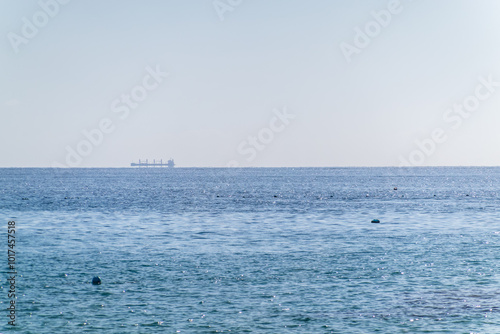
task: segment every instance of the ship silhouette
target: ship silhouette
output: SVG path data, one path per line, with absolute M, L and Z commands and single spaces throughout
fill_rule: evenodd
M 140 158 L 138 163 L 131 162 L 131 167 L 164 167 L 173 168 L 175 165 L 174 161 L 171 157 L 166 163 L 163 163 L 163 160 L 157 161 L 154 159 L 152 163 L 148 162 L 148 160 L 147 158 L 145 161 L 141 161 Z

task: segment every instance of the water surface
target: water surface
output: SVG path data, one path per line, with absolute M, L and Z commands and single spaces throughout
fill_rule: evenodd
M 17 332 L 28 333 L 216 333 L 222 332 L 243 333 L 492 333 L 500 332 L 499 289 L 500 230 L 497 211 L 500 188 L 500 168 L 358 168 L 192 169 L 129 168 L 125 169 L 0 169 L 0 214 L 6 246 L 7 220 L 15 219 L 17 226 L 18 297 Z M 7 284 L 3 283 L 0 293 L 2 305 L 7 306 Z M 104 283 L 98 287 L 89 284 L 94 275 L 99 275 Z M 0 328 L 8 329 L 6 315 Z M 381 224 L 370 224 L 373 218 L 381 219 Z

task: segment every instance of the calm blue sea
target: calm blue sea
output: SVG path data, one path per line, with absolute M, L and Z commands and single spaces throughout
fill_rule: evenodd
M 126 168 L 122 169 L 0 169 L 0 255 L 0 263 L 4 270 L 0 296 L 2 311 L 0 332 L 9 332 L 7 313 L 7 221 L 16 220 L 17 302 L 16 331 L 20 333 L 395 333 L 500 333 L 500 168 L 309 168 L 195 169 Z M 99 287 L 89 283 L 96 274 L 103 280 Z M 371 219 L 380 219 L 381 224 L 372 224 Z

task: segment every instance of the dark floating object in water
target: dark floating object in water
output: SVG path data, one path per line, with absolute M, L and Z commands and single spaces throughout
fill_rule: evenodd
M 100 277 L 96 276 L 94 278 L 93 276 L 92 283 L 94 285 L 101 285 L 101 281 Z
M 22 200 L 30 200 L 28 198 L 24 197 L 23 196 Z
M 393 190 L 398 190 L 398 188 L 396 187 L 394 187 Z
M 374 219 L 370 222 L 373 223 L 380 223 L 380 220 L 376 219 Z

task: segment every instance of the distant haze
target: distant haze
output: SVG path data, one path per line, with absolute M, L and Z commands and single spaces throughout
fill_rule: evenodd
M 0 58 L 0 167 L 125 167 L 141 159 L 174 159 L 178 167 L 270 166 L 341 166 L 500 165 L 500 19 L 500 2 L 495 0 L 344 1 L 320 0 L 216 0 L 182 1 L 164 0 L 132 1 L 62 0 L 18 1 L 0 0 L 1 39 Z

